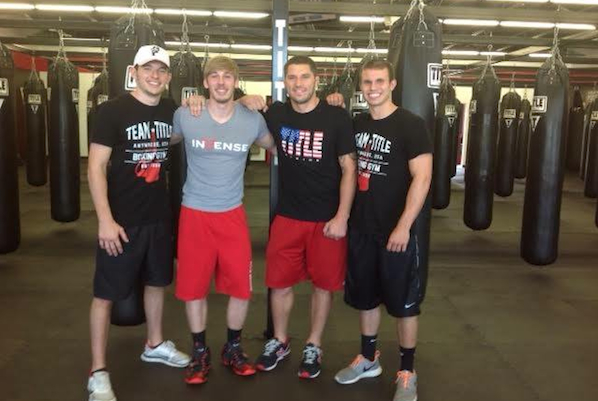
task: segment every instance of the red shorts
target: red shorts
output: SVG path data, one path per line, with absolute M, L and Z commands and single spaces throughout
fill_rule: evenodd
M 266 256 L 266 285 L 271 288 L 288 288 L 301 281 L 309 279 L 315 287 L 330 291 L 342 290 L 345 277 L 347 253 L 347 244 L 346 237 L 339 240 L 335 240 L 325 237 L 323 233 L 325 222 L 313 222 L 297 220 L 277 215 L 270 228 L 270 236 L 267 247 Z
M 251 270 L 252 266 L 250 237 L 244 207 L 240 206 L 232 210 L 224 212 L 206 212 L 181 206 L 178 236 L 178 256 L 176 286 L 176 297 L 184 301 L 188 301 L 206 298 L 209 291 L 212 278 L 215 272 L 216 291 L 241 299 L 249 299 L 251 294 Z

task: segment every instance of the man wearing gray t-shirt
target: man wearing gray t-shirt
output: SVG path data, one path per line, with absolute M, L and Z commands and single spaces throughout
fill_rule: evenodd
M 255 374 L 255 368 L 241 348 L 241 331 L 246 317 L 251 290 L 251 246 L 245 212 L 242 204 L 244 167 L 250 146 L 254 143 L 266 149 L 273 149 L 275 145 L 262 115 L 233 102 L 234 89 L 238 84 L 238 67 L 231 58 L 219 56 L 209 60 L 204 69 L 204 84 L 210 95 L 205 111 L 198 117 L 192 116 L 188 108 L 180 108 L 176 111 L 173 122 L 173 139 L 184 139 L 188 166 L 186 182 L 184 186 L 178 237 L 178 262 L 176 286 L 176 296 L 186 302 L 187 317 L 193 340 L 193 355 L 185 376 L 185 381 L 190 384 L 200 384 L 206 382 L 210 367 L 210 352 L 206 344 L 205 334 L 207 315 L 207 298 L 211 280 L 215 276 L 216 291 L 230 296 L 227 314 L 227 341 L 222 351 L 222 360 L 235 374 L 243 376 Z

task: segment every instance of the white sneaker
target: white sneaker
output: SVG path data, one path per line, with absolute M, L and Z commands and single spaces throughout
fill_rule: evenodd
M 95 373 L 89 377 L 88 384 L 87 388 L 89 393 L 89 401 L 115 401 L 117 400 L 112 389 L 110 380 L 108 372 L 104 371 L 100 371 Z
M 164 341 L 157 348 L 152 348 L 146 344 L 144 351 L 140 357 L 142 361 L 156 363 L 162 363 L 172 367 L 185 368 L 190 362 L 190 357 L 186 354 L 176 349 L 175 344 L 171 341 Z

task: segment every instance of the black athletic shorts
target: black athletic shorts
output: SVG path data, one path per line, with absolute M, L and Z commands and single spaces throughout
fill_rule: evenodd
M 96 257 L 96 269 L 94 279 L 94 297 L 115 301 L 127 298 L 135 286 L 139 284 L 140 280 L 146 285 L 160 287 L 168 286 L 172 282 L 173 276 L 173 250 L 171 225 L 167 223 L 158 223 L 125 229 L 129 242 L 122 242 L 124 252 L 116 257 L 110 255 L 98 246 Z
M 417 238 L 412 233 L 406 252 L 391 252 L 386 250 L 387 239 L 383 236 L 371 234 L 365 234 L 350 228 L 348 236 L 348 264 L 345 285 L 345 303 L 359 310 L 370 310 L 384 303 L 389 314 L 397 318 L 415 316 L 420 315 L 421 284 Z

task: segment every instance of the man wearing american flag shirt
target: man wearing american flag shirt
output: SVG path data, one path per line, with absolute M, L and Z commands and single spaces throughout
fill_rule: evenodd
M 279 161 L 279 201 L 271 228 L 266 254 L 266 285 L 272 289 L 271 303 L 275 336 L 267 342 L 255 366 L 262 371 L 271 371 L 291 352 L 287 328 L 294 297 L 293 286 L 304 280 L 310 280 L 313 285 L 310 332 L 306 340 L 298 373 L 299 378 L 310 379 L 319 376 L 322 356 L 321 343 L 322 335 L 330 309 L 333 292 L 342 290 L 345 273 L 347 245 L 346 241 L 347 223 L 356 189 L 356 155 L 351 118 L 341 107 L 331 106 L 317 98 L 315 92 L 318 82 L 315 63 L 308 57 L 298 56 L 290 59 L 285 66 L 285 85 L 289 98 L 286 103 L 276 102 L 266 111 L 266 121 L 276 142 Z M 261 109 L 266 106 L 262 97 L 246 96 L 239 101 L 251 109 Z

